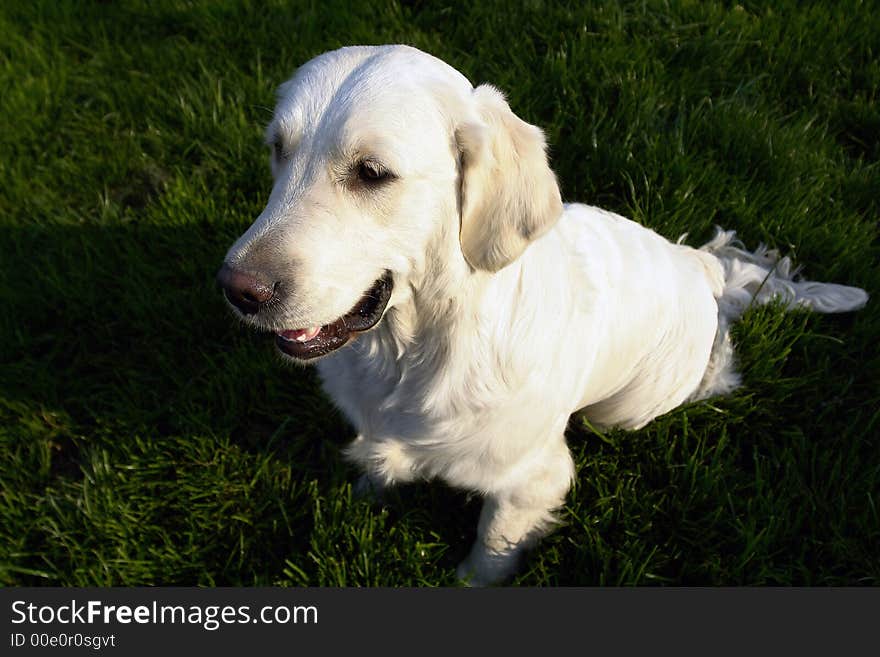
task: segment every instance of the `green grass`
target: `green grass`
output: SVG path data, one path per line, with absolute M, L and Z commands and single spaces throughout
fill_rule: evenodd
M 767 307 L 751 311 L 735 332 L 746 384 L 732 396 L 678 409 L 638 432 L 596 434 L 574 423 L 568 436 L 579 470 L 560 528 L 529 558 L 517 584 L 851 585 L 880 583 L 880 410 L 878 220 L 880 205 L 880 12 L 874 3 L 715 2 L 493 3 L 365 2 L 345 2 L 5 2 L 0 5 L 0 580 L 1 585 L 453 585 L 455 567 L 473 539 L 480 500 L 437 484 L 406 486 L 391 493 L 382 508 L 352 497 L 350 483 L 358 474 L 339 457 L 353 430 L 320 392 L 313 372 L 282 365 L 269 342 L 233 322 L 212 279 L 228 246 L 260 211 L 271 186 L 261 132 L 270 115 L 274 90 L 300 63 L 325 50 L 351 43 L 407 42 L 444 58 L 476 82 L 490 81 L 506 90 L 515 112 L 546 128 L 564 195 L 624 213 L 672 238 L 688 231 L 696 244 L 717 224 L 737 230 L 748 244 L 769 243 L 795 255 L 811 278 L 860 285 L 876 296 L 865 310 L 850 316 L 815 316 Z

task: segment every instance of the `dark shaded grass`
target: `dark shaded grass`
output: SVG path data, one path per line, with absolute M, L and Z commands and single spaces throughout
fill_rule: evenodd
M 499 85 L 519 115 L 546 128 L 564 196 L 617 210 L 673 238 L 687 231 L 697 244 L 718 224 L 737 230 L 750 246 L 762 240 L 795 255 L 810 277 L 878 289 L 877 255 L 880 19 L 870 4 L 851 2 L 828 6 L 645 2 L 592 4 L 392 3 L 76 3 L 4 3 L 0 9 L 0 332 L 0 584 L 448 585 L 473 536 L 480 500 L 436 485 L 403 486 L 377 507 L 351 496 L 354 472 L 340 457 L 352 430 L 319 391 L 313 373 L 282 364 L 266 340 L 235 325 L 212 281 L 226 247 L 260 211 L 270 188 L 261 131 L 270 114 L 274 88 L 300 63 L 324 50 L 351 43 L 405 42 L 430 50 L 478 81 Z M 767 307 L 751 311 L 735 332 L 746 385 L 733 396 L 676 410 L 639 432 L 592 433 L 575 418 L 569 436 L 580 474 L 557 531 L 530 557 L 518 584 L 876 584 L 880 574 L 877 304 L 851 317 L 818 317 Z

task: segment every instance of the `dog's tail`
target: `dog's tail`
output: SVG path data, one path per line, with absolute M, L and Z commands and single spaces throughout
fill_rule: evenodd
M 706 259 L 705 266 L 716 295 L 718 306 L 718 327 L 709 362 L 702 382 L 690 399 L 695 400 L 730 392 L 740 384 L 740 376 L 734 366 L 734 353 L 729 327 L 753 304 L 765 304 L 775 300 L 782 302 L 789 308 L 802 308 L 824 313 L 837 313 L 857 310 L 867 303 L 868 295 L 863 289 L 836 284 L 815 282 L 802 279 L 790 259 L 761 244 L 755 251 L 748 251 L 736 237 L 735 231 L 725 231 L 719 228 L 712 240 L 698 250 L 715 257 Z
M 740 317 L 751 304 L 764 304 L 776 299 L 790 308 L 802 308 L 823 313 L 838 313 L 861 309 L 868 301 L 868 294 L 860 288 L 836 284 L 808 281 L 799 277 L 799 268 L 795 268 L 788 257 L 783 257 L 775 250 L 771 250 L 762 244 L 754 251 L 747 251 L 741 241 L 736 238 L 735 231 L 728 231 L 718 228 L 714 238 L 699 249 L 713 255 L 721 262 L 724 273 L 723 295 L 718 299 L 720 312 L 730 320 Z

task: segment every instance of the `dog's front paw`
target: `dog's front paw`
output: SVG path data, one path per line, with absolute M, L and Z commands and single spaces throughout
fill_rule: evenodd
M 468 556 L 456 569 L 456 575 L 466 586 L 481 587 L 502 583 L 515 574 L 519 567 L 521 551 L 515 549 L 504 553 L 492 552 L 479 544 L 475 544 Z

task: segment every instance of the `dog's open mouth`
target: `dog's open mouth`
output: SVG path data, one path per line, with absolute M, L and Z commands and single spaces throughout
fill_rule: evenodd
M 359 333 L 368 330 L 377 324 L 381 318 L 391 295 L 393 285 L 391 273 L 387 272 L 366 292 L 352 310 L 334 322 L 323 326 L 286 330 L 277 333 L 276 344 L 283 353 L 300 360 L 306 360 L 325 355 L 343 346 Z

